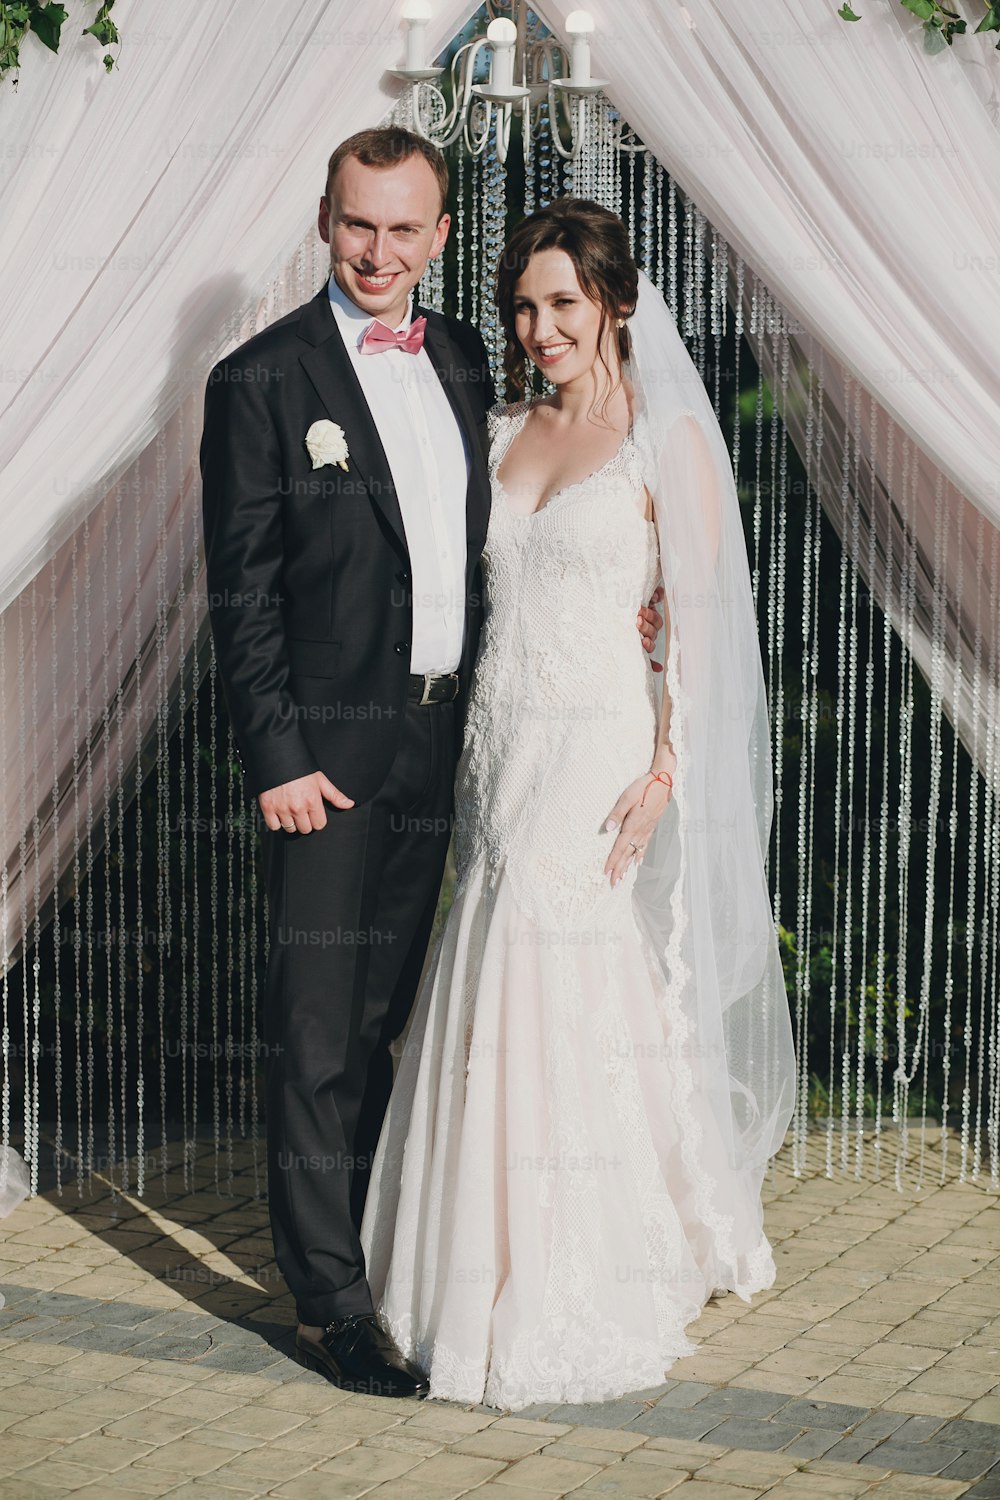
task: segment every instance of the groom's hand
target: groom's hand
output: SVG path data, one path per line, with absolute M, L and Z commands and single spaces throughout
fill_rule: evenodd
M 354 807 L 354 801 L 341 792 L 322 772 L 318 771 L 260 793 L 258 800 L 268 830 L 305 833 L 323 829 L 327 822 L 324 799 L 341 809 Z

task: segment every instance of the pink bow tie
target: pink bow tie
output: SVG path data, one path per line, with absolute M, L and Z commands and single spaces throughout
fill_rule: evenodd
M 426 318 L 421 316 L 414 319 L 406 330 L 393 331 L 376 318 L 365 332 L 358 346 L 361 354 L 376 354 L 388 349 L 396 348 L 410 354 L 417 354 L 423 346 L 426 323 Z

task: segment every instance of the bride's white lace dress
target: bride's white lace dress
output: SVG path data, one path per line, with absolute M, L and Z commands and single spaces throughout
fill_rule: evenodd
M 660 578 L 655 528 L 644 517 L 644 486 L 632 438 L 595 474 L 556 493 L 533 515 L 516 514 L 495 475 L 528 410 L 523 403 L 491 413 L 493 503 L 484 558 L 487 609 L 456 784 L 456 890 L 443 933 L 423 981 L 376 1156 L 362 1232 L 371 1289 L 402 1350 L 429 1371 L 431 1396 L 516 1409 L 532 1403 L 604 1400 L 659 1384 L 674 1358 L 695 1351 L 684 1331 L 717 1287 L 748 1295 L 773 1283 L 774 1267 L 757 1200 L 726 1176 L 725 1152 L 699 1099 L 697 1060 L 683 1044 L 685 1023 L 633 904 L 634 869 L 614 890 L 602 870 L 614 837 L 603 825 L 621 791 L 649 768 L 657 728 L 653 682 L 634 619 Z

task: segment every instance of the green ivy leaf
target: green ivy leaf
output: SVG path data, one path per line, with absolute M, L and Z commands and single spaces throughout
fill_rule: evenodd
M 56 3 L 44 4 L 33 4 L 30 8 L 30 21 L 31 29 L 42 43 L 52 51 L 58 51 L 61 28 L 68 14 L 62 5 Z
M 992 31 L 1000 31 L 1000 6 L 990 4 L 986 14 L 981 22 L 976 28 L 976 33 Z
M 119 34 L 113 22 L 107 17 L 99 17 L 92 25 L 84 29 L 83 35 L 92 34 L 103 46 L 109 46 L 119 41 Z
M 936 15 L 937 7 L 932 0 L 900 0 L 901 5 L 921 20 L 933 22 Z
M 106 53 L 103 58 L 103 61 L 106 71 L 110 73 L 114 66 L 114 60 L 110 53 Z
M 845 2 L 837 13 L 838 16 L 846 21 L 856 21 L 862 18 L 852 10 L 847 0 Z

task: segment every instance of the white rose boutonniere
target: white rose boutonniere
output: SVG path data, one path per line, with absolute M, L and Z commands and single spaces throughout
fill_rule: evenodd
M 312 423 L 306 434 L 305 441 L 314 469 L 329 464 L 336 464 L 346 471 L 348 467 L 347 460 L 349 452 L 344 431 L 336 422 L 325 419 Z

